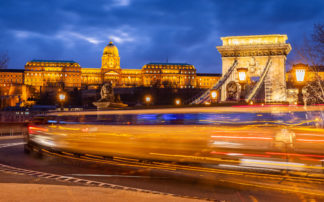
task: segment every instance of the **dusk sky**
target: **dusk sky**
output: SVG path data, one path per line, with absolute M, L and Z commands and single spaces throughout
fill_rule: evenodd
M 118 46 L 122 68 L 140 68 L 145 64 L 151 62 L 178 62 L 186 62 L 194 65 L 201 74 L 209 72 L 216 73 L 221 72 L 221 57 L 215 47 L 221 44 L 220 36 L 272 34 L 287 34 L 293 49 L 288 59 L 292 62 L 294 58 L 294 48 L 303 40 L 305 35 L 310 35 L 313 29 L 314 23 L 324 23 L 324 0 L 274 0 L 270 1 L 256 0 L 129 0 L 93 0 L 89 1 L 73 0 L 1 0 L 0 5 L 0 52 L 8 52 L 10 59 L 9 68 L 15 68 L 22 69 L 28 60 L 37 59 L 74 60 L 84 67 L 100 68 L 102 52 L 110 39 Z

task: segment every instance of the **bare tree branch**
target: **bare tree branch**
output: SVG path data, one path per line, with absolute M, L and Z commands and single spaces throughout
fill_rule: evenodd
M 324 62 L 324 24 L 315 24 L 313 34 L 309 37 L 305 37 L 302 46 L 296 50 L 299 57 L 300 62 L 305 63 L 303 64 L 308 64 L 309 68 L 308 72 L 309 71 L 313 73 L 314 75 L 313 81 L 309 82 L 305 88 L 304 99 L 308 104 L 324 103 L 324 81 L 319 74 L 324 70 L 321 66 Z
M 0 55 L 0 69 L 6 69 L 8 67 L 9 57 L 7 53 L 2 53 L 4 54 Z

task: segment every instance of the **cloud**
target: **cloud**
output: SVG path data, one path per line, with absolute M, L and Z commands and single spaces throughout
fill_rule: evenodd
M 103 41 L 98 39 L 94 37 L 87 36 L 80 33 L 68 31 L 62 31 L 64 32 L 60 32 L 56 35 L 55 36 L 56 38 L 61 39 L 68 41 L 71 41 L 76 38 L 79 39 L 83 40 L 96 45 L 103 42 Z
M 134 38 L 130 37 L 127 33 L 121 33 L 118 35 L 110 35 L 109 37 L 111 40 L 121 44 L 126 42 L 130 42 L 134 41 Z
M 103 6 L 104 10 L 109 11 L 110 11 L 115 8 L 121 7 L 125 7 L 129 6 L 131 2 L 129 1 L 131 0 L 115 0 L 111 1 L 113 2 L 109 1 Z
M 302 39 L 305 34 L 310 34 L 314 23 L 323 23 L 324 15 L 324 2 L 320 0 L 300 0 L 290 1 L 274 0 L 270 1 L 250 0 L 243 1 L 239 0 L 205 0 L 201 1 L 191 0 L 138 0 L 134 1 L 126 0 L 94 0 L 90 1 L 68 0 L 33 0 L 28 1 L 12 0 L 0 2 L 0 42 L 3 50 L 7 50 L 11 57 L 10 67 L 15 68 L 22 67 L 28 58 L 67 58 L 72 59 L 87 67 L 99 67 L 102 51 L 109 41 L 113 39 L 119 50 L 122 67 L 133 68 L 139 68 L 146 63 L 153 61 L 166 61 L 166 57 L 171 62 L 186 62 L 194 64 L 200 72 L 221 72 L 221 58 L 215 47 L 221 43 L 220 37 L 233 35 L 270 34 L 287 34 L 291 43 Z
M 113 4 L 115 6 L 129 6 L 130 4 L 130 0 L 115 0 Z

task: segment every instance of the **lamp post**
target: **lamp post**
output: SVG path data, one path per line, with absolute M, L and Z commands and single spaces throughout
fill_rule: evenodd
M 300 104 L 304 103 L 303 102 L 302 88 L 305 86 L 305 82 L 306 72 L 308 68 L 308 66 L 304 64 L 295 64 L 297 65 L 293 65 L 293 69 L 295 81 L 296 86 L 297 84 L 298 90 L 298 103 Z
M 218 98 L 218 92 L 216 90 L 212 90 L 210 93 L 211 102 L 214 103 L 216 103 Z
M 237 68 L 238 76 L 239 84 L 241 85 L 240 100 L 241 102 L 244 98 L 243 92 L 245 91 L 245 86 L 247 82 L 247 74 L 248 68 L 240 67 L 242 68 Z
M 64 93 L 60 93 L 59 95 L 59 99 L 61 107 L 61 111 L 63 111 L 63 104 L 66 98 L 66 95 Z

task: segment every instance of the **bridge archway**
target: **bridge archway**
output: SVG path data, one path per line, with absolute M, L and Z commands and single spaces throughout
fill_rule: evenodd
M 234 81 L 230 81 L 232 82 L 228 82 L 226 86 L 226 101 L 237 101 L 239 96 L 239 88 L 236 82 Z
M 240 67 L 248 68 L 248 73 L 247 71 L 248 78 L 257 77 L 261 77 L 263 73 L 265 73 L 264 82 L 264 88 L 265 102 L 282 102 L 286 101 L 286 93 L 285 70 L 286 57 L 289 53 L 291 49 L 290 43 L 286 43 L 287 37 L 286 35 L 257 35 L 253 36 L 246 36 L 222 37 L 221 39 L 224 45 L 216 47 L 222 56 L 222 73 L 223 75 L 227 73 L 233 65 L 234 61 L 238 61 L 236 67 L 228 78 L 221 87 L 221 101 L 226 102 L 230 93 L 227 89 L 228 84 L 234 82 L 238 84 L 238 73 L 236 69 Z M 268 69 L 264 69 L 269 65 L 270 65 Z

